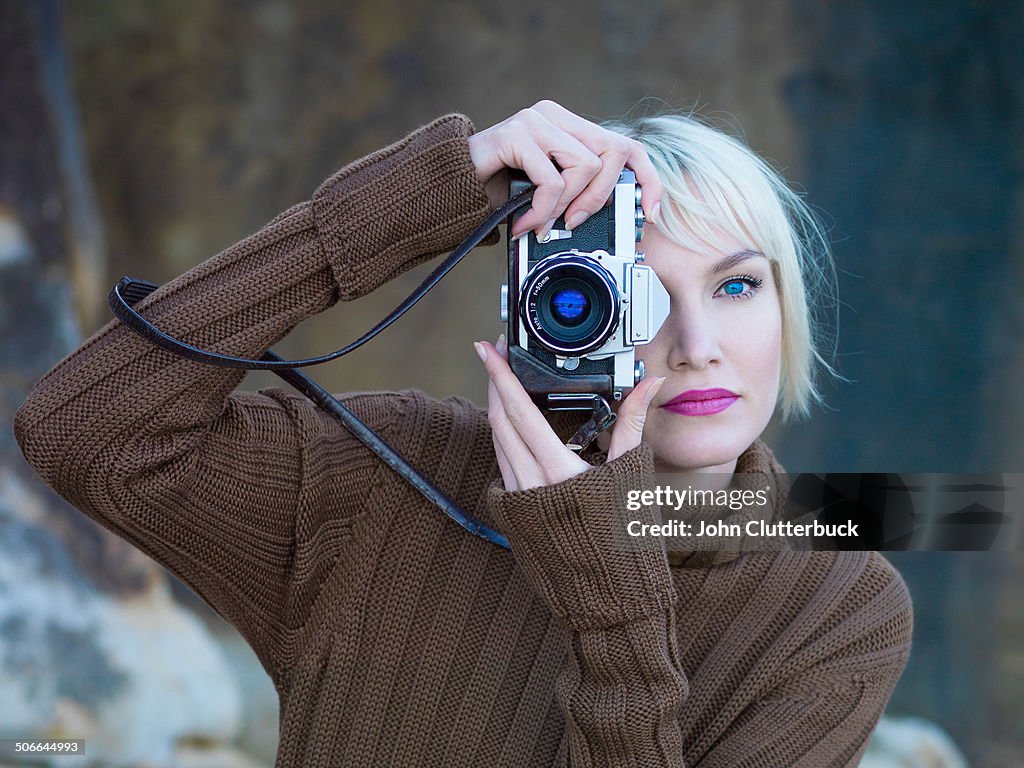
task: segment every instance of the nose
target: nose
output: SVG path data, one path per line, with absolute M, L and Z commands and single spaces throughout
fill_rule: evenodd
M 720 362 L 722 354 L 714 321 L 699 303 L 681 303 L 673 298 L 671 312 L 663 330 L 671 334 L 668 347 L 668 365 L 671 370 L 680 370 L 688 368 L 698 371 Z

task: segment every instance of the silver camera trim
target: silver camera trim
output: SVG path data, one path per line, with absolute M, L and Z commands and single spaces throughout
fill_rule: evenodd
M 530 237 L 540 244 L 554 239 L 565 240 L 565 246 L 571 246 L 572 230 L 558 230 L 557 237 L 540 240 L 531 232 L 520 237 L 516 244 L 516 287 L 507 286 L 503 293 L 506 316 L 516 316 L 519 344 L 528 351 L 532 344 L 553 353 L 558 367 L 573 371 L 580 358 L 599 360 L 615 355 L 613 382 L 615 399 L 621 399 L 623 392 L 638 383 L 635 347 L 650 343 L 670 314 L 670 296 L 652 268 L 641 263 L 644 254 L 637 254 L 636 248 L 643 221 L 642 211 L 639 207 L 640 191 L 631 172 L 617 184 L 613 200 L 615 220 L 614 255 L 603 250 L 585 251 L 568 247 L 537 262 L 535 269 L 551 259 L 568 254 L 592 259 L 612 276 L 619 294 L 619 325 L 606 343 L 598 348 L 582 355 L 564 354 L 548 349 L 531 336 L 518 305 L 523 297 L 522 291 L 529 273 Z

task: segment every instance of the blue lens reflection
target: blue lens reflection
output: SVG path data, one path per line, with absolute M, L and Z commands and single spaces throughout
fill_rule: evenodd
M 552 297 L 551 304 L 554 317 L 558 320 L 568 325 L 575 325 L 590 306 L 587 298 L 580 290 L 573 288 L 563 288 L 556 291 Z

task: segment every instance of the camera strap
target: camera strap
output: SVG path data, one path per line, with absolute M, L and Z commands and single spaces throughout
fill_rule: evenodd
M 363 345 L 393 323 L 414 305 L 498 225 L 512 213 L 529 204 L 535 188 L 531 187 L 514 196 L 488 216 L 400 305 L 369 331 L 352 343 L 325 356 L 289 361 L 268 350 L 258 360 L 221 355 L 178 340 L 155 327 L 139 314 L 132 306 L 160 287 L 147 281 L 124 277 L 114 287 L 108 297 L 108 303 L 115 316 L 133 331 L 145 339 L 180 357 L 216 366 L 254 370 L 271 370 L 339 421 L 358 439 L 407 481 L 425 498 L 469 532 L 506 549 L 510 548 L 505 536 L 467 514 L 452 500 L 432 484 L 354 413 L 316 382 L 295 368 L 310 366 L 336 359 Z
M 223 355 L 188 344 L 160 330 L 147 321 L 131 306 L 160 286 L 146 281 L 124 276 L 114 287 L 108 296 L 108 304 L 116 317 L 135 332 L 152 343 L 181 357 L 200 363 L 239 369 L 280 371 L 322 364 L 337 359 L 362 346 L 388 327 L 408 311 L 494 229 L 507 217 L 530 202 L 535 191 L 532 186 L 512 197 L 494 211 L 400 304 L 375 326 L 355 341 L 329 354 L 296 360 L 284 360 L 276 355 L 250 359 Z

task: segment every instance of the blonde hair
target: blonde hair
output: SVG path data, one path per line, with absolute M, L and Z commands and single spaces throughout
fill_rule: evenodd
M 809 414 L 811 402 L 823 403 L 816 381 L 819 369 L 837 375 L 822 352 L 834 353 L 835 325 L 822 322 L 821 313 L 835 308 L 835 273 L 827 236 L 821 223 L 801 197 L 788 186 L 784 179 L 741 140 L 701 121 L 694 115 L 666 114 L 605 123 L 605 127 L 643 143 L 665 187 L 658 229 L 681 246 L 702 253 L 709 253 L 723 231 L 768 256 L 779 291 L 782 320 L 781 378 L 778 399 L 785 420 Z M 831 329 L 832 343 L 826 342 Z

